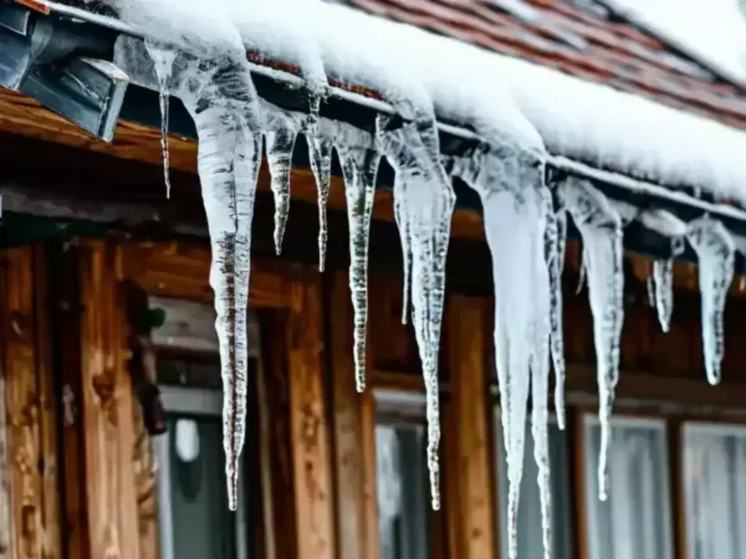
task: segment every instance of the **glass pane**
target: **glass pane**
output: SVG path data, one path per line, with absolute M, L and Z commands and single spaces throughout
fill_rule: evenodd
M 684 431 L 684 477 L 686 500 L 689 559 L 746 559 L 746 430 L 712 426 L 688 425 Z
M 551 476 L 550 481 L 552 505 L 552 558 L 557 559 L 569 559 L 572 555 L 570 540 L 570 486 L 567 449 L 567 435 L 552 422 L 549 427 L 549 443 Z M 544 556 L 543 549 L 539 489 L 537 481 L 538 469 L 533 454 L 533 445 L 529 426 L 527 428 L 526 451 L 524 457 L 524 465 L 517 522 L 518 552 L 518 559 L 536 559 Z M 502 550 L 501 557 L 508 557 L 508 535 L 507 526 L 508 486 L 506 460 L 506 454 L 501 433 L 499 411 L 496 411 L 496 429 L 499 451 L 497 469 L 499 473 L 500 539 Z
M 599 501 L 598 464 L 600 441 L 600 428 L 596 420 L 586 422 L 585 433 L 586 495 L 589 512 L 590 559 L 671 559 L 671 532 L 667 448 L 665 425 L 661 422 L 617 419 L 612 421 L 612 436 L 609 458 L 610 487 L 608 500 L 604 502 Z
M 429 503 L 427 491 L 428 476 L 425 457 L 424 428 L 419 425 L 396 424 L 376 426 L 376 446 L 377 484 L 381 549 L 381 559 L 428 559 L 428 511 Z
M 174 559 L 229 559 L 237 557 L 236 544 L 236 514 L 228 510 L 222 443 L 222 426 L 219 418 L 205 417 L 168 416 L 168 431 L 158 443 L 164 445 L 161 456 L 167 458 L 166 463 L 161 463 L 161 495 L 169 500 L 170 517 L 162 527 L 164 537 L 171 536 L 164 549 L 164 556 Z

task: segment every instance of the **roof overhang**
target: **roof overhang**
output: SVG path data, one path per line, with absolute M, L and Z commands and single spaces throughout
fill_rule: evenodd
M 34 9 L 0 0 L 0 41 L 4 45 L 0 53 L 0 84 L 17 89 L 71 120 L 99 138 L 111 140 L 115 123 L 120 118 L 156 127 L 159 122 L 155 92 L 127 84 L 127 79 L 112 66 L 113 44 L 119 34 L 142 36 L 139 31 L 113 18 L 51 1 L 34 2 Z M 554 154 L 546 161 L 550 185 L 570 174 L 588 179 L 608 197 L 646 211 L 664 210 L 687 222 L 707 214 L 720 220 L 737 237 L 746 238 L 746 211 L 692 193 L 639 180 Z M 293 66 L 252 56 L 249 61 L 257 91 L 262 98 L 284 109 L 306 113 L 310 111 L 309 97 L 304 80 Z M 376 93 L 354 85 L 331 83 L 330 94 L 322 101 L 320 117 L 346 122 L 363 129 L 373 132 L 378 113 L 396 114 L 395 110 Z M 638 220 L 625 229 L 625 247 L 658 259 L 672 256 L 670 242 Z M 437 123 L 443 156 L 462 156 L 481 144 L 484 140 L 471 129 L 441 120 Z M 196 138 L 191 120 L 178 102 L 172 100 L 171 130 L 186 137 Z M 62 34 L 69 42 L 60 55 L 56 46 L 38 53 L 36 28 Z M 455 184 L 460 208 L 480 210 L 478 196 L 463 184 Z M 393 184 L 393 171 L 384 162 L 378 186 L 389 187 Z M 9 66 L 13 60 L 20 61 L 24 69 L 2 73 L 3 65 Z M 71 88 L 69 83 L 100 84 L 96 87 Z M 8 76 L 20 73 L 27 77 L 14 84 Z M 299 153 L 297 165 L 308 165 L 306 156 Z M 694 261 L 693 253 L 688 252 L 678 257 Z M 71 52 L 86 55 L 69 57 Z M 5 49 L 6 41 L 13 49 Z M 91 97 L 91 91 L 100 93 Z

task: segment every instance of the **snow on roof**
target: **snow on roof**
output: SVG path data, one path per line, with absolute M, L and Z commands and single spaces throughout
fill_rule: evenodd
M 746 85 L 746 16 L 742 13 L 738 0 L 710 0 L 706 2 L 699 0 L 601 0 L 617 13 L 646 28 L 683 52 L 696 59 L 723 77 L 742 85 Z
M 701 188 L 719 199 L 734 200 L 746 206 L 746 134 L 741 130 L 638 96 L 584 80 L 530 62 L 483 50 L 473 45 L 340 5 L 310 0 L 211 0 L 209 9 L 186 6 L 178 0 L 111 0 L 123 21 L 143 30 L 145 34 L 194 49 L 194 44 L 233 49 L 239 40 L 269 57 L 277 56 L 300 66 L 303 74 L 319 77 L 320 71 L 308 53 L 319 53 L 323 63 L 323 71 L 331 77 L 378 91 L 399 110 L 404 112 L 407 98 L 421 104 L 430 101 L 441 118 L 469 125 L 488 136 L 493 136 L 490 126 L 502 128 L 507 136 L 537 146 L 539 135 L 551 153 L 576 159 L 592 165 L 665 185 Z

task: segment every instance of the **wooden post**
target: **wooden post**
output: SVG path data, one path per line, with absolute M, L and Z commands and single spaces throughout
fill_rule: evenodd
M 4 254 L 0 295 L 4 301 L 2 314 L 4 413 L 3 421 L 4 461 L 3 500 L 9 500 L 12 530 L 5 524 L 1 538 L 0 557 L 52 559 L 62 557 L 58 511 L 57 445 L 53 381 L 49 359 L 48 310 L 46 303 L 46 279 L 43 266 L 43 252 L 38 248 L 25 247 L 8 251 Z M 5 517 L 9 509 L 4 508 L 0 514 Z
M 356 391 L 352 353 L 353 321 L 349 291 L 348 276 L 340 271 L 334 275 L 328 303 L 329 321 L 329 335 L 334 418 L 334 456 L 336 487 L 336 506 L 339 558 L 379 559 L 380 554 L 375 477 L 375 412 L 372 392 L 370 388 L 360 395 Z
M 307 277 L 289 283 L 288 300 L 287 355 L 290 386 L 291 442 L 293 453 L 297 549 L 297 559 L 332 559 L 336 558 L 333 522 L 333 497 L 330 462 L 329 437 L 323 383 L 322 353 L 323 349 L 322 329 L 321 292 L 318 280 Z
M 446 418 L 448 434 L 444 467 L 447 509 L 450 513 L 450 540 L 451 554 L 460 559 L 494 559 L 496 554 L 496 542 L 495 502 L 493 472 L 490 468 L 492 443 L 488 438 L 487 411 L 487 354 L 489 337 L 485 312 L 492 306 L 486 300 L 453 295 L 448 302 L 447 327 L 450 373 L 452 395 Z

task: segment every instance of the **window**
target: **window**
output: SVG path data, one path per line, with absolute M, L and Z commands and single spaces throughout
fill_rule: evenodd
M 571 523 L 570 486 L 567 441 L 567 433 L 558 429 L 555 420 L 549 424 L 549 444 L 551 475 L 552 521 L 552 558 L 557 559 L 569 559 L 572 555 L 570 535 Z M 534 458 L 532 440 L 530 434 L 530 426 L 527 426 L 526 448 L 517 522 L 518 554 L 519 559 L 531 559 L 543 557 L 542 524 L 538 482 L 538 468 Z M 508 531 L 507 520 L 508 498 L 508 484 L 505 451 L 499 407 L 495 412 L 495 430 L 497 437 L 497 470 L 499 474 L 499 513 L 498 517 L 501 549 L 500 557 L 508 558 Z
M 426 432 L 424 418 L 424 397 L 391 391 L 376 391 L 377 414 L 375 435 L 376 439 L 376 477 L 381 547 L 381 559 L 427 559 L 429 555 L 429 494 L 428 473 L 426 463 Z
M 746 559 L 746 428 L 692 423 L 684 426 L 683 435 L 683 470 L 686 506 L 687 545 L 689 559 Z
M 217 340 L 213 327 L 214 313 L 210 307 L 180 300 L 151 298 L 149 305 L 164 308 L 166 316 L 164 325 L 153 333 L 153 341 L 157 348 L 157 377 L 166 416 L 167 432 L 154 440 L 157 461 L 158 511 L 160 530 L 161 559 L 249 559 L 254 555 L 249 546 L 254 544 L 254 519 L 249 516 L 251 509 L 247 488 L 252 478 L 249 468 L 251 460 L 243 460 L 252 454 L 253 434 L 247 431 L 239 486 L 240 495 L 237 512 L 231 512 L 228 507 L 222 427 L 222 393 Z M 249 361 L 249 378 L 253 378 L 258 345 L 250 329 L 249 350 L 252 357 Z M 256 395 L 250 383 L 248 397 L 250 414 L 256 401 Z
M 672 559 L 670 496 L 668 470 L 666 427 L 665 421 L 613 417 L 609 461 L 610 488 L 609 499 L 605 502 L 600 502 L 597 470 L 600 444 L 600 427 L 596 417 L 588 415 L 585 419 L 585 455 L 586 501 L 588 512 L 588 528 L 590 559 Z
M 158 462 L 158 487 L 159 519 L 161 530 L 161 559 L 248 559 L 246 509 L 248 504 L 245 494 L 236 514 L 228 510 L 224 465 L 225 461 L 222 442 L 222 393 L 203 389 L 162 387 L 162 393 L 167 415 L 167 433 L 157 438 L 155 443 Z

